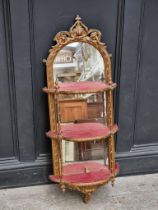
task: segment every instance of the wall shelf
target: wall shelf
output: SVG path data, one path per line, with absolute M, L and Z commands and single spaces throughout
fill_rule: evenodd
M 110 84 L 110 85 L 103 82 L 98 82 L 86 81 L 81 81 L 79 82 L 74 82 L 60 83 L 59 82 L 58 87 L 50 88 L 52 89 L 46 88 L 48 87 L 43 88 L 43 91 L 47 93 L 55 93 L 55 91 L 58 91 L 58 93 L 63 94 L 77 94 L 94 93 L 103 92 L 109 90 L 114 90 L 112 89 L 116 88 L 116 83 L 114 83 Z
M 78 15 L 75 20 L 75 24 L 71 27 L 69 31 L 63 31 L 56 34 L 55 39 L 57 43 L 54 47 L 50 49 L 48 57 L 45 61 L 47 68 L 47 87 L 43 88 L 43 91 L 48 94 L 50 125 L 50 130 L 46 134 L 51 140 L 52 146 L 53 175 L 48 176 L 51 181 L 59 183 L 63 192 L 67 189 L 76 190 L 83 193 L 83 201 L 86 203 L 90 200 L 91 194 L 101 186 L 111 181 L 112 186 L 114 185 L 115 177 L 119 170 L 118 166 L 115 162 L 115 149 L 114 134 L 118 131 L 118 127 L 113 120 L 113 91 L 117 85 L 112 82 L 111 69 L 111 62 L 110 55 L 107 51 L 104 43 L 100 42 L 101 32 L 95 29 L 89 29 L 82 23 L 81 19 Z M 103 150 L 103 163 L 98 163 L 90 158 L 91 162 L 87 162 L 89 149 L 92 143 L 101 145 Z M 63 70 L 64 75 L 60 76 L 59 68 L 52 62 L 62 60 L 62 65 L 64 70 L 63 60 L 66 60 L 64 53 L 65 49 L 70 57 L 70 60 L 74 60 L 76 65 L 74 68 L 74 73 L 72 68 L 67 68 L 69 64 L 65 63 L 65 67 L 66 71 Z M 64 150 L 68 144 L 71 149 L 68 160 L 73 162 L 70 165 L 64 161 L 68 158 L 63 158 Z M 80 75 L 74 75 L 76 69 L 80 71 Z M 74 43 L 76 47 L 71 48 Z

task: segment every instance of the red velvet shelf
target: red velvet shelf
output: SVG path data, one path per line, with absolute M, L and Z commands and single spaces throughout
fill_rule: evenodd
M 93 184 L 106 181 L 110 179 L 112 176 L 112 174 L 109 169 L 108 166 L 106 166 L 100 163 L 91 162 L 85 161 L 86 162 L 78 163 L 74 163 L 63 166 L 63 172 L 62 181 L 65 183 L 69 183 L 77 185 L 80 185 Z M 56 175 L 50 175 L 49 177 L 51 181 L 59 183 L 61 178 L 60 177 L 59 175 L 55 176 Z M 118 164 L 115 164 L 115 175 L 118 173 L 119 169 Z
M 84 81 L 83 81 L 79 81 L 81 82 L 72 82 L 60 83 L 58 84 L 59 86 L 58 92 L 62 94 L 78 94 L 91 93 L 102 92 L 110 89 L 114 89 L 116 87 L 116 83 L 114 83 L 110 85 L 103 82 Z M 45 87 L 44 89 L 43 87 L 43 91 L 47 93 L 53 93 L 57 90 L 55 88 L 49 89 Z
M 119 126 L 115 125 L 114 124 L 111 130 L 106 126 L 103 124 L 99 123 L 95 123 L 91 122 L 92 123 L 85 123 L 67 124 L 61 125 L 61 137 L 63 140 L 81 142 L 86 141 L 101 140 L 106 138 L 111 134 L 117 133 L 118 127 Z M 48 137 L 56 139 L 58 138 L 57 133 L 52 131 L 50 131 L 45 134 L 48 136 Z

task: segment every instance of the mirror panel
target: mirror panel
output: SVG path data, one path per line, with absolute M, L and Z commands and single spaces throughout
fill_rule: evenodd
M 56 81 L 63 83 L 68 82 L 91 81 L 105 81 L 105 70 L 104 61 L 100 53 L 96 48 L 91 45 L 87 43 L 81 42 L 73 42 L 63 47 L 57 55 L 52 66 L 54 78 L 54 82 Z M 104 113 L 106 109 L 103 103 L 103 98 L 105 98 L 105 94 L 100 93 L 96 94 L 82 94 L 62 95 L 60 100 L 61 123 L 73 123 L 89 121 L 94 121 L 105 122 L 107 119 L 103 119 Z M 63 154 L 63 158 L 65 162 L 98 159 L 103 159 L 104 146 L 102 142 L 100 142 L 76 143 L 63 141 L 63 150 L 65 154 Z
M 53 67 L 54 80 L 56 81 L 57 80 L 61 82 L 69 82 L 75 81 L 73 82 L 80 81 L 97 81 L 104 80 L 104 62 L 102 57 L 100 53 L 96 48 L 91 45 L 87 43 L 79 42 L 74 42 L 67 45 L 63 48 L 60 51 L 57 55 L 54 62 Z

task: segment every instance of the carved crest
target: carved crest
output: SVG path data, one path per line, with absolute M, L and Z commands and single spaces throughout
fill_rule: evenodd
M 77 40 L 88 39 L 95 42 L 100 42 L 101 34 L 101 32 L 99 30 L 95 29 L 88 29 L 88 28 L 82 21 L 78 14 L 75 19 L 75 23 L 74 24 L 69 30 L 70 31 L 62 31 L 56 34 L 55 38 L 53 39 L 59 44 L 63 44 L 67 42 L 75 39 Z

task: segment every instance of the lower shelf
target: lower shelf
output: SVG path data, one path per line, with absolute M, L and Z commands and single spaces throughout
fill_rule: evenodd
M 85 161 L 86 162 L 78 163 L 74 163 L 66 165 L 63 168 L 63 172 L 64 174 L 62 178 L 62 183 L 67 184 L 71 184 L 76 186 L 95 185 L 101 183 L 108 182 L 112 177 L 112 175 L 108 167 L 100 163 L 91 162 Z M 59 183 L 60 181 L 60 176 L 50 175 L 49 177 L 51 181 Z M 119 170 L 118 164 L 116 164 L 115 167 L 115 174 L 116 176 Z

